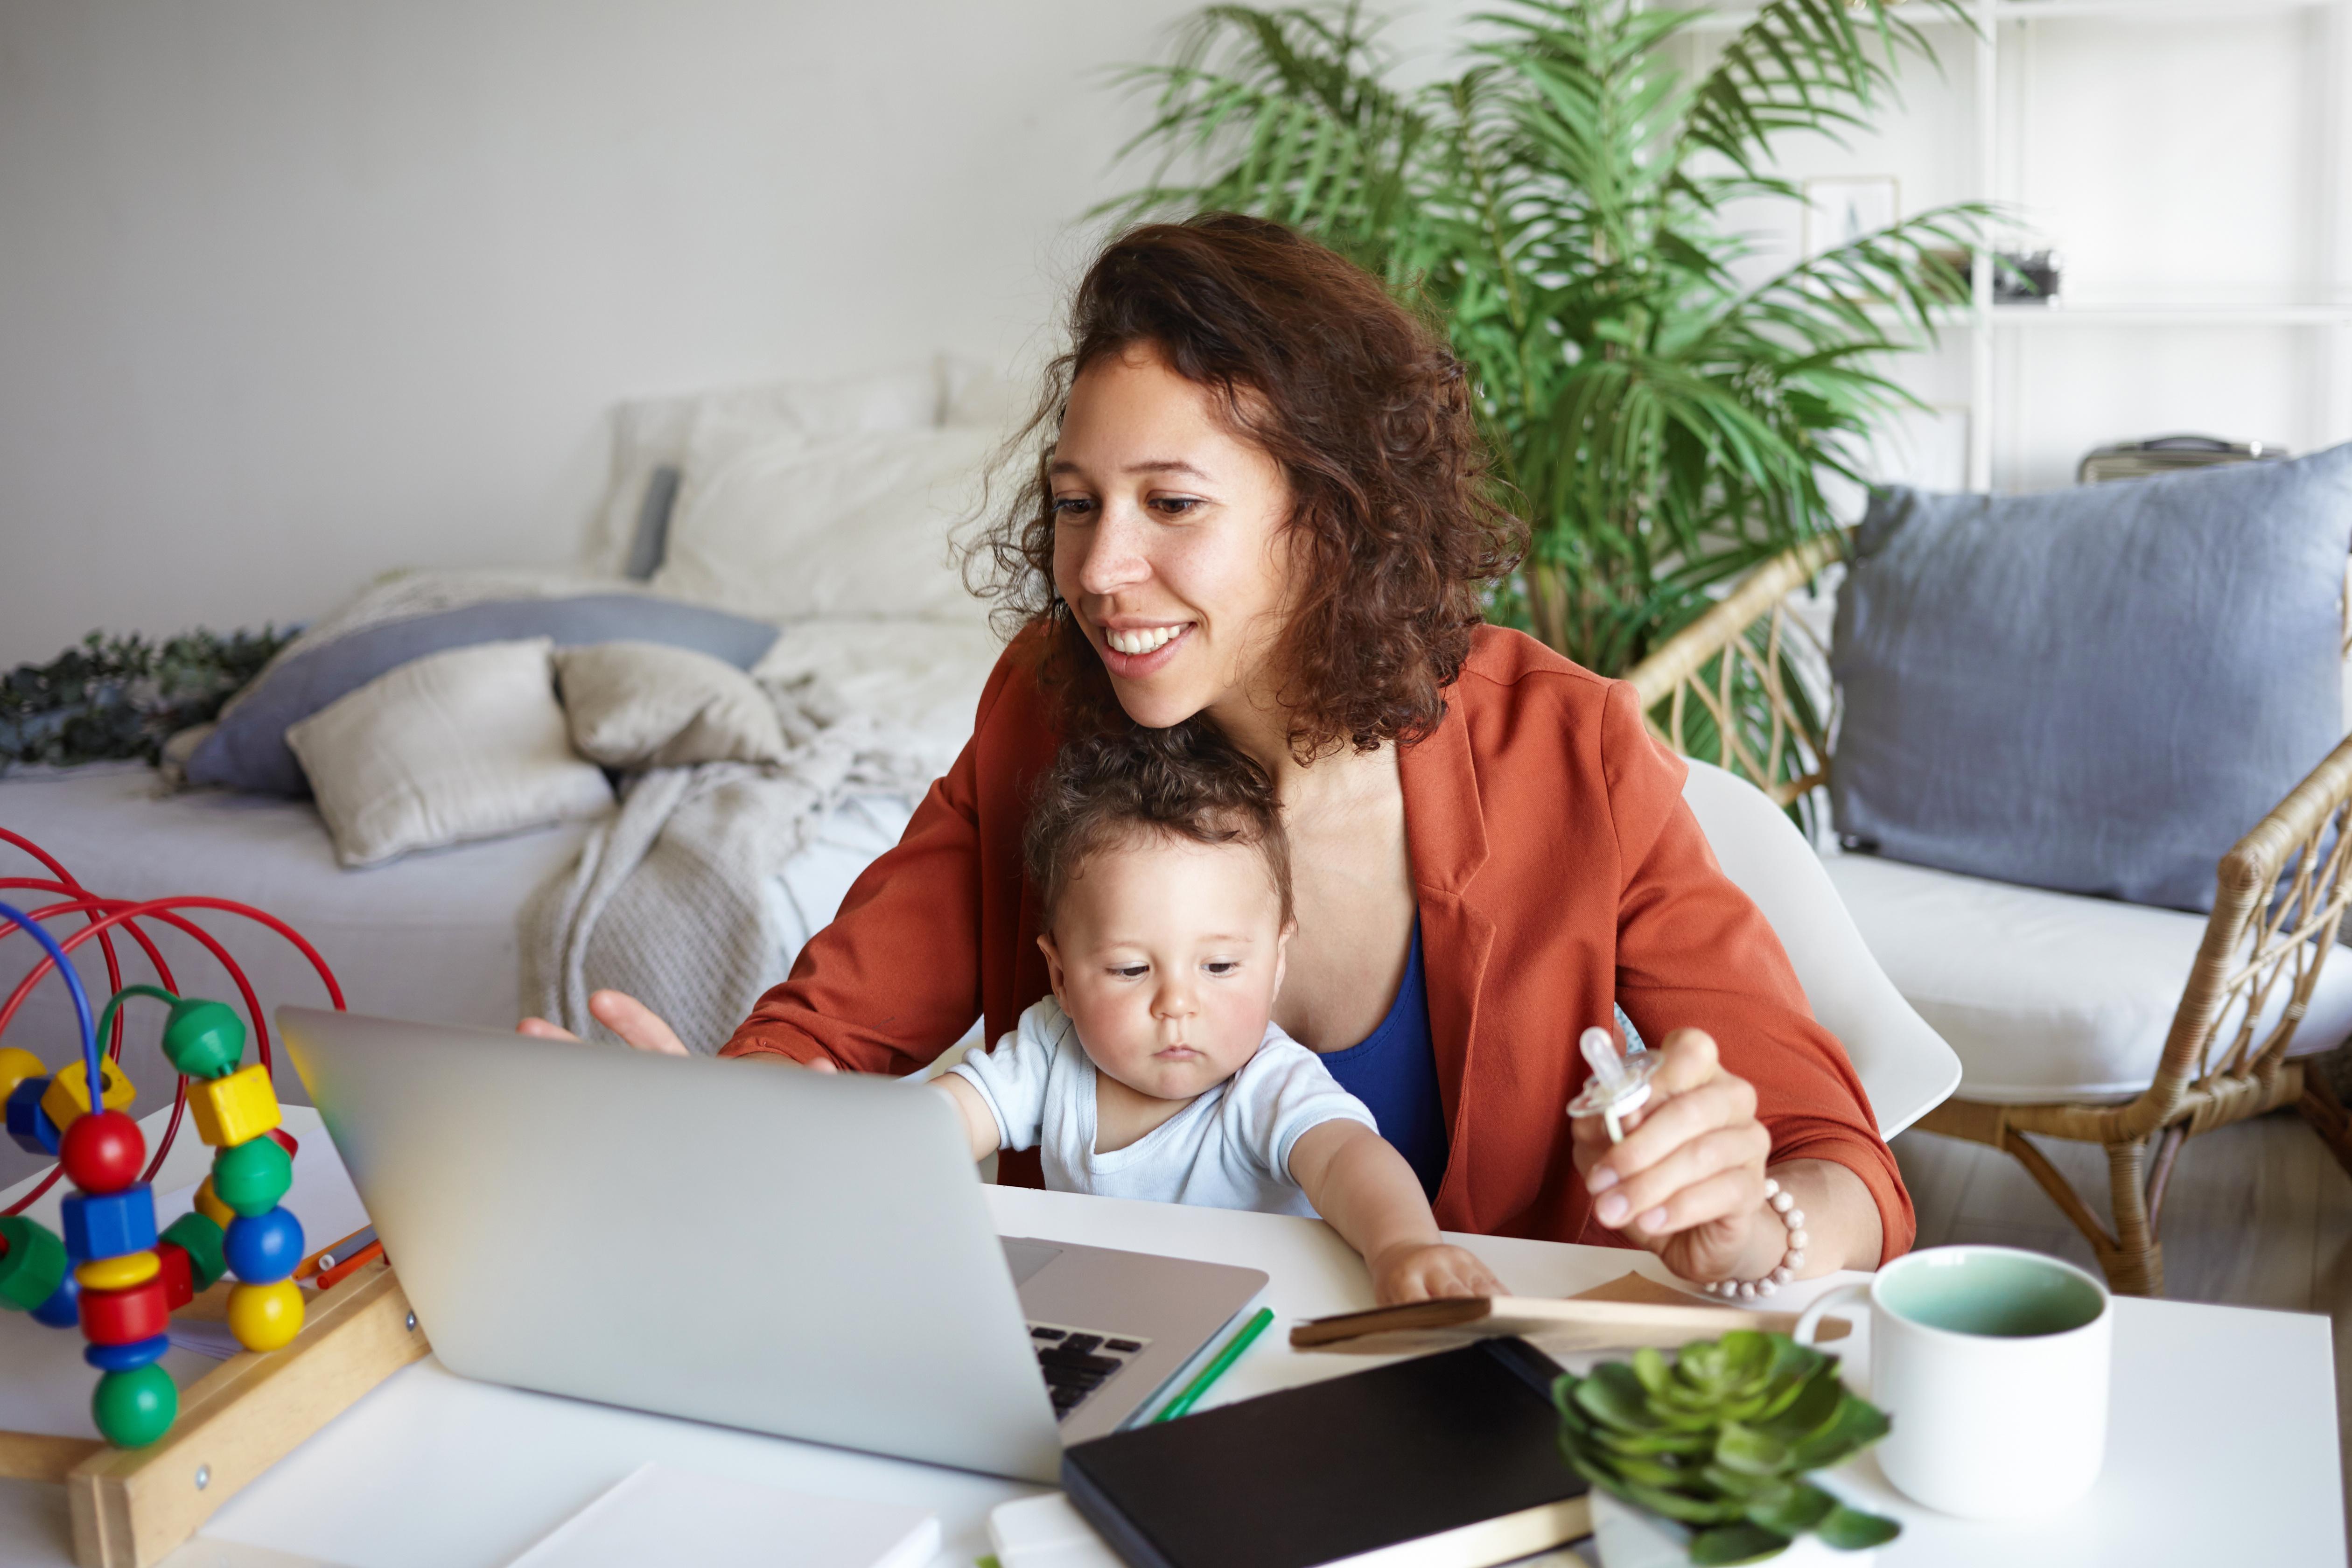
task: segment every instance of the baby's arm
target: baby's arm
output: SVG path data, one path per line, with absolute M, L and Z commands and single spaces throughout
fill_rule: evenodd
M 951 1072 L 943 1074 L 933 1081 L 933 1086 L 946 1094 L 958 1109 L 966 1128 L 974 1162 L 982 1160 L 1000 1149 L 1000 1132 L 995 1116 L 978 1089 L 966 1079 Z
M 1366 1259 L 1379 1304 L 1390 1305 L 1439 1297 L 1498 1296 L 1507 1292 L 1475 1255 L 1443 1241 L 1428 1202 L 1410 1165 L 1387 1141 L 1361 1122 L 1337 1117 L 1318 1123 L 1296 1139 L 1289 1168 L 1318 1212 Z
M 1026 1011 L 1014 1029 L 1003 1035 L 991 1050 L 971 1049 L 933 1081 L 956 1105 L 963 1121 L 973 1160 L 978 1161 L 1001 1149 L 1025 1150 L 1034 1146 L 1042 1131 L 1047 1092 L 1061 1044 L 1048 1029 L 1062 1016 L 1044 1004 Z

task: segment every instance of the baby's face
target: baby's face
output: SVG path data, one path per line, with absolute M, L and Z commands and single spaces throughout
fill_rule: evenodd
M 1288 931 L 1282 925 L 1279 899 L 1259 851 L 1245 846 L 1208 846 L 1144 832 L 1090 857 L 1064 893 L 1052 933 L 1042 939 L 1054 989 L 1096 1068 L 1142 1093 L 1162 1099 L 1190 1099 L 1227 1079 L 1250 1059 L 1260 1045 L 1282 976 Z

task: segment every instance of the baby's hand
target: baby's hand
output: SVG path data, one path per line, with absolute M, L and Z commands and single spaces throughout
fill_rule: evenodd
M 1409 1244 L 1390 1249 L 1370 1262 L 1377 1303 L 1384 1307 L 1437 1298 L 1502 1296 L 1508 1292 L 1481 1260 L 1463 1247 L 1446 1244 Z

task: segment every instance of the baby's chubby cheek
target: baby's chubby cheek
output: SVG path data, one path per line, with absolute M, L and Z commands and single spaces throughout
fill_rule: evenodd
M 1185 1033 L 1184 1049 L 1171 1051 L 1165 1031 L 1155 1022 L 1120 1018 L 1108 1010 L 1092 1028 L 1087 1016 L 1073 1013 L 1073 1022 L 1097 1068 L 1141 1092 L 1166 1099 L 1186 1099 L 1203 1093 L 1231 1078 L 1254 1054 L 1264 1034 L 1264 1019 L 1248 1027 L 1246 1019 L 1194 1018 Z

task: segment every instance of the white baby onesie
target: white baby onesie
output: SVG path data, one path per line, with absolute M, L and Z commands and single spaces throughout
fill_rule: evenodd
M 1050 1190 L 1312 1216 L 1316 1213 L 1289 1172 L 1289 1156 L 1299 1136 L 1319 1122 L 1346 1118 L 1378 1131 L 1369 1108 L 1340 1088 L 1318 1058 L 1270 1022 L 1258 1052 L 1230 1079 L 1202 1093 L 1175 1116 L 1133 1144 L 1108 1153 L 1096 1152 L 1097 1073 L 1067 1016 L 1050 994 L 1024 1013 L 1017 1027 L 987 1054 L 974 1053 L 952 1069 L 977 1088 L 997 1120 L 1002 1148 L 1040 1148 L 1045 1186 Z

